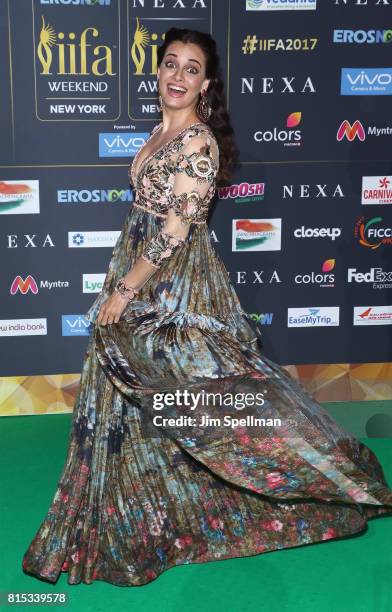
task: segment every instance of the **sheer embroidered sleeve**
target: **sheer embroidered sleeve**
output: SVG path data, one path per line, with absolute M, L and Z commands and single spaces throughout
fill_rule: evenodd
M 158 269 L 168 261 L 179 249 L 186 248 L 187 238 L 191 225 L 195 223 L 206 223 L 210 203 L 215 190 L 215 181 L 219 165 L 219 149 L 216 141 L 207 131 L 198 134 L 186 133 L 183 145 L 175 162 L 170 200 L 171 204 L 165 222 L 160 231 L 147 242 L 141 255 L 137 260 L 127 276 L 130 285 L 139 290 L 154 273 Z
M 147 244 L 142 257 L 146 260 L 158 266 L 185 243 L 190 227 L 192 223 L 206 223 L 210 198 L 206 197 L 208 192 L 213 190 L 219 162 L 219 152 L 215 141 L 206 133 L 190 136 L 176 159 L 176 164 L 173 175 L 173 185 L 171 193 L 171 204 L 165 224 L 161 231 Z

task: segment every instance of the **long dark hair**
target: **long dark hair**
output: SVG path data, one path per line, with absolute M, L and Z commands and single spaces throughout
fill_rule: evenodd
M 157 51 L 157 62 L 159 67 L 170 43 L 178 40 L 184 43 L 193 43 L 199 46 L 204 53 L 206 60 L 206 73 L 205 78 L 210 80 L 206 95 L 206 99 L 212 110 L 211 116 L 206 123 L 212 131 L 218 143 L 220 160 L 219 169 L 216 180 L 218 187 L 230 181 L 233 171 L 233 167 L 238 158 L 239 154 L 234 138 L 234 131 L 230 122 L 230 117 L 226 105 L 226 97 L 224 91 L 224 84 L 221 76 L 220 63 L 215 41 L 210 34 L 195 30 L 172 27 L 166 32 L 164 41 Z

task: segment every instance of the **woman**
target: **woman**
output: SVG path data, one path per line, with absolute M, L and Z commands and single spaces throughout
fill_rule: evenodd
M 117 585 L 140 585 L 148 583 L 172 566 L 242 556 L 339 538 L 363 531 L 368 519 L 392 512 L 392 496 L 379 463 L 372 451 L 337 424 L 291 375 L 262 355 L 260 331 L 242 308 L 224 265 L 212 247 L 206 221 L 217 182 L 227 180 L 236 151 L 224 98 L 215 43 L 207 33 L 171 28 L 158 52 L 158 79 L 163 118 L 133 160 L 130 177 L 137 194 L 113 253 L 102 291 L 86 315 L 95 326 L 86 353 L 73 419 L 67 459 L 50 509 L 23 558 L 23 571 L 55 583 L 62 570 L 68 573 L 68 584 L 104 580 Z

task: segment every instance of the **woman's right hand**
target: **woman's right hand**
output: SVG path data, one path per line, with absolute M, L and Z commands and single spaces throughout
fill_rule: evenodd
M 105 325 L 109 324 L 118 323 L 122 313 L 125 309 L 128 302 L 115 290 L 106 301 L 102 303 L 97 317 L 96 322 L 100 325 Z

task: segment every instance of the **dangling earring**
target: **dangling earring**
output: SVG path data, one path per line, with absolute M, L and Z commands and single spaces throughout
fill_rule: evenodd
M 196 111 L 199 117 L 203 122 L 207 122 L 211 115 L 212 109 L 210 105 L 208 104 L 207 99 L 206 90 L 202 90 L 201 95 L 201 97 L 198 104 L 197 103 Z

